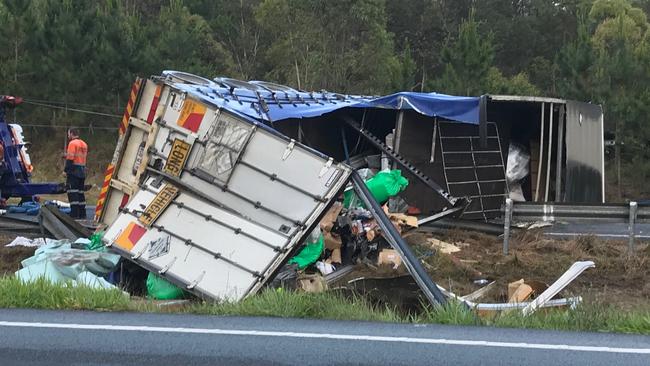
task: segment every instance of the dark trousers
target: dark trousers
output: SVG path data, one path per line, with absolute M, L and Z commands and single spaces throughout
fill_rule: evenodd
M 70 216 L 76 219 L 86 219 L 86 207 L 85 196 L 84 192 L 85 178 L 81 178 L 77 176 L 71 174 L 67 174 L 66 183 L 68 187 L 67 193 L 69 202 L 71 207 L 71 211 Z

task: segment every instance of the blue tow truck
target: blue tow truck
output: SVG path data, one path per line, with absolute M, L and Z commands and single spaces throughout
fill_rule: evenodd
M 5 169 L 0 169 L 3 173 L 0 177 L 0 195 L 3 201 L 14 196 L 22 199 L 22 201 L 32 201 L 35 196 L 43 194 L 59 194 L 67 192 L 63 183 L 34 183 L 30 182 L 32 167 L 31 163 L 25 149 L 22 134 L 22 128 L 18 125 L 8 123 L 5 118 L 6 111 L 14 108 L 22 102 L 22 98 L 11 96 L 4 96 L 0 95 L 0 139 L 4 152 L 4 161 Z

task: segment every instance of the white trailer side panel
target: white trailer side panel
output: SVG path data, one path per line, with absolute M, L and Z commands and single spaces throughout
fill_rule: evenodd
M 175 84 L 168 80 L 163 83 L 163 90 L 143 91 L 145 98 L 167 95 L 155 109 L 155 114 L 162 117 L 147 130 L 146 122 L 130 124 L 125 146 L 119 146 L 118 181 L 127 180 L 133 193 L 127 203 L 110 198 L 108 202 L 103 222 L 109 226 L 103 240 L 120 254 L 188 290 L 207 297 L 236 301 L 260 289 L 306 235 L 346 183 L 351 173 L 350 169 L 265 127 L 206 102 L 198 96 L 185 93 L 175 88 Z M 140 146 L 147 146 L 145 159 L 137 158 Z M 140 102 L 151 107 L 154 103 L 145 100 Z

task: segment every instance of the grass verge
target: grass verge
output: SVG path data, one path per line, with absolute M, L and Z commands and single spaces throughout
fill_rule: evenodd
M 44 279 L 40 279 L 31 283 L 25 283 L 13 276 L 0 277 L 0 308 L 23 308 L 54 309 L 61 310 L 65 309 L 80 310 L 99 310 L 122 311 L 131 309 L 131 301 L 121 290 L 98 290 L 83 286 L 76 287 L 61 285 L 56 285 Z
M 347 298 L 335 292 L 313 293 L 295 292 L 283 290 L 268 290 L 237 303 L 203 303 L 189 307 L 187 311 L 193 313 L 217 315 L 286 317 L 297 318 L 314 318 L 340 320 L 378 321 L 385 322 L 402 322 L 407 320 L 391 308 L 372 305 L 366 300 L 360 297 Z
M 541 309 L 529 316 L 523 316 L 520 312 L 514 311 L 502 313 L 491 317 L 476 317 L 473 311 L 458 303 L 449 303 L 448 305 L 435 309 L 428 307 L 420 314 L 414 317 L 413 321 L 419 323 L 431 323 L 461 325 L 478 325 L 515 328 L 580 331 L 612 332 L 650 335 L 650 309 L 639 309 L 631 311 L 623 311 L 611 305 L 599 305 L 591 303 L 583 303 L 574 310 L 566 309 Z
M 421 313 L 406 315 L 387 307 L 377 306 L 358 296 L 348 297 L 336 292 L 314 293 L 268 290 L 237 303 L 196 303 L 178 310 L 182 313 L 235 316 L 257 316 L 391 322 L 426 323 L 487 326 L 584 331 L 602 331 L 650 335 L 650 309 L 623 312 L 611 306 L 585 304 L 574 310 L 544 310 L 524 318 L 519 312 L 505 313 L 491 317 L 477 317 L 474 312 L 457 303 L 450 303 L 442 307 L 425 307 Z M 113 311 L 141 311 L 148 312 L 167 311 L 147 302 L 132 302 L 120 290 L 97 290 L 81 286 L 77 287 L 55 285 L 43 279 L 27 285 L 14 277 L 2 277 L 0 281 L 0 308 L 23 308 Z

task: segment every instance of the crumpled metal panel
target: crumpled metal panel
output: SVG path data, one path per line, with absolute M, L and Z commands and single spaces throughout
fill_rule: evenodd
M 566 153 L 565 202 L 588 202 L 597 203 L 604 202 L 604 151 L 603 128 L 603 114 L 601 106 L 587 103 L 572 101 L 567 101 L 566 108 Z

